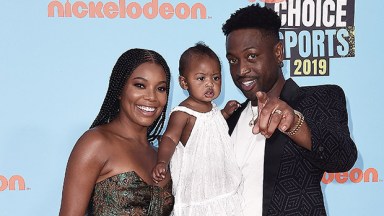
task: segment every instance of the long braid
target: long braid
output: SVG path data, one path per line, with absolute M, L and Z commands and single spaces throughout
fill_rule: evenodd
M 171 80 L 170 70 L 166 62 L 163 57 L 159 54 L 155 52 L 149 52 L 150 57 L 152 61 L 162 66 L 162 67 L 166 73 L 166 84 L 167 101 L 163 109 L 161 114 L 148 129 L 147 133 L 148 139 L 151 142 L 157 139 L 162 130 L 163 129 L 166 116 L 166 112 L 168 104 L 168 100 L 170 88 L 170 78 Z
M 120 106 L 119 98 L 126 83 L 133 71 L 140 65 L 146 62 L 152 62 L 160 65 L 164 70 L 166 74 L 166 87 L 167 101 L 160 116 L 155 120 L 153 124 L 149 126 L 147 132 L 148 140 L 151 141 L 155 140 L 158 136 L 163 128 L 165 120 L 168 101 L 170 82 L 170 70 L 164 58 L 158 53 L 152 50 L 139 49 L 135 48 L 127 51 L 120 56 L 115 65 L 112 71 L 109 82 L 109 86 L 104 100 L 99 113 L 90 128 L 91 128 L 108 123 L 114 119 L 118 115 Z

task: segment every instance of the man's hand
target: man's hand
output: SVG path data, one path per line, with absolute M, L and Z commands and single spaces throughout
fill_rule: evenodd
M 277 128 L 283 133 L 290 130 L 295 124 L 296 120 L 293 108 L 283 101 L 276 97 L 272 98 L 268 97 L 268 95 L 264 92 L 257 92 L 256 95 L 258 99 L 258 116 L 255 122 L 252 132 L 255 134 L 260 133 L 268 138 L 272 135 Z

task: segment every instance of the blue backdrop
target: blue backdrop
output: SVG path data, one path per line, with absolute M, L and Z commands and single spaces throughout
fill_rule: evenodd
M 9 1 L 1 0 L 0 27 L 0 117 L 0 216 L 38 215 L 43 216 L 57 215 L 60 207 L 61 193 L 67 159 L 73 146 L 82 133 L 88 129 L 98 112 L 106 92 L 110 73 L 118 57 L 128 49 L 138 47 L 156 50 L 163 55 L 169 64 L 173 75 L 170 107 L 177 105 L 185 96 L 177 82 L 178 57 L 187 48 L 202 40 L 218 53 L 223 63 L 224 86 L 221 96 L 215 101 L 221 107 L 230 99 L 245 100 L 233 84 L 225 57 L 225 38 L 221 31 L 222 24 L 236 9 L 258 1 L 252 0 L 213 1 L 209 0 L 140 0 L 78 1 L 72 0 L 48 1 Z M 372 215 L 384 215 L 383 201 L 384 188 L 382 175 L 384 175 L 383 144 L 380 138 L 383 128 L 382 108 L 384 104 L 380 94 L 383 89 L 384 71 L 380 67 L 383 55 L 384 46 L 380 39 L 384 32 L 380 25 L 384 19 L 384 2 L 378 0 L 364 1 L 344 0 L 309 0 L 291 1 L 300 3 L 302 7 L 294 16 L 291 9 L 284 9 L 285 1 L 275 7 L 288 18 L 285 28 L 281 34 L 292 54 L 292 60 L 286 60 L 284 70 L 286 78 L 291 77 L 301 85 L 339 84 L 346 92 L 350 131 L 359 151 L 358 160 L 350 172 L 339 174 L 326 174 L 322 182 L 327 211 L 330 216 L 347 215 L 351 216 Z M 302 21 L 298 24 L 287 22 L 296 18 Z

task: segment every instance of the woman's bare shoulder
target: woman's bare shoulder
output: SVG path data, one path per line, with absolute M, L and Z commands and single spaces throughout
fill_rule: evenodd
M 87 130 L 86 132 L 83 133 L 83 134 L 78 140 L 76 144 L 84 145 L 88 146 L 91 145 L 96 147 L 99 148 L 103 146 L 103 143 L 107 141 L 109 136 L 107 131 L 104 128 L 98 127 Z
M 102 161 L 107 160 L 108 156 L 108 147 L 107 143 L 109 142 L 110 136 L 106 130 L 102 128 L 98 127 L 87 130 L 77 141 L 72 151 L 72 154 L 77 155 L 81 155 L 82 158 L 93 159 L 97 161 Z

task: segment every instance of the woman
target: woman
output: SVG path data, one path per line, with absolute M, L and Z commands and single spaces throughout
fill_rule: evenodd
M 171 182 L 169 174 L 164 182 L 154 185 L 151 176 L 151 171 L 157 160 L 156 152 L 150 142 L 156 139 L 163 127 L 170 83 L 170 73 L 169 68 L 162 56 L 152 50 L 131 49 L 121 55 L 114 67 L 111 76 L 108 90 L 99 114 L 88 131 L 83 134 L 77 142 L 69 158 L 64 182 L 62 202 L 59 216 L 72 215 L 83 216 L 87 211 L 89 215 L 169 215 L 172 210 L 174 200 L 171 190 Z

